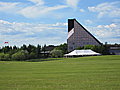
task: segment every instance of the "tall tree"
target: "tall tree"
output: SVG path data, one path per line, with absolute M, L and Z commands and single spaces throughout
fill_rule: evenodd
M 13 50 L 17 50 L 18 48 L 19 47 L 13 46 Z
M 41 47 L 38 43 L 36 50 L 37 58 L 41 57 Z
M 27 47 L 27 51 L 30 53 L 32 52 L 36 52 L 36 47 L 33 45 L 28 44 L 30 45 Z
M 43 57 L 44 58 L 46 58 L 46 46 L 47 48 L 46 44 L 42 47 Z
M 4 53 L 8 53 L 10 50 L 9 46 L 5 46 L 4 48 L 3 46 L 3 51 Z
M 21 45 L 21 50 L 27 50 L 27 47 L 24 43 L 22 47 Z

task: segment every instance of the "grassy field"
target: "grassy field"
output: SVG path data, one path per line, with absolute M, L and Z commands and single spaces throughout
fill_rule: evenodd
M 65 58 L 58 60 L 49 61 L 35 62 L 20 62 L 0 61 L 0 90 L 120 90 L 120 56 L 96 56 L 92 57 L 88 57 L 72 58 Z

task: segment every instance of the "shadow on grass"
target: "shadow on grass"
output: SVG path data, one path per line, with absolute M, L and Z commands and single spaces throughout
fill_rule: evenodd
M 63 59 L 60 58 L 43 58 L 39 59 L 33 59 L 27 60 L 25 61 L 32 62 L 37 62 L 48 61 L 61 60 Z

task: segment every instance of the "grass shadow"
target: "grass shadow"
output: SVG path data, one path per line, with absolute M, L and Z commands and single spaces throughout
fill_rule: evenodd
M 25 61 L 32 62 L 39 62 L 48 61 L 61 60 L 63 59 L 60 58 L 43 58 L 39 59 L 33 59 L 27 60 Z

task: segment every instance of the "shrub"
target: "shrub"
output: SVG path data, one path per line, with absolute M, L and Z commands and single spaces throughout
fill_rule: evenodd
M 28 59 L 28 52 L 26 50 L 22 50 L 12 55 L 12 59 L 14 60 L 23 61 L 27 59 Z
M 36 53 L 32 52 L 29 54 L 29 59 L 35 59 L 37 57 Z
M 9 54 L 5 54 L 4 56 L 4 60 L 7 61 L 11 60 L 10 59 L 10 55 Z
M 4 53 L 0 53 L 0 59 L 1 61 L 4 60 Z
M 10 55 L 8 54 L 0 53 L 0 61 L 6 61 L 10 60 Z
M 55 49 L 51 51 L 50 54 L 51 56 L 56 58 L 64 56 L 63 55 L 63 54 L 62 50 L 55 50 Z

